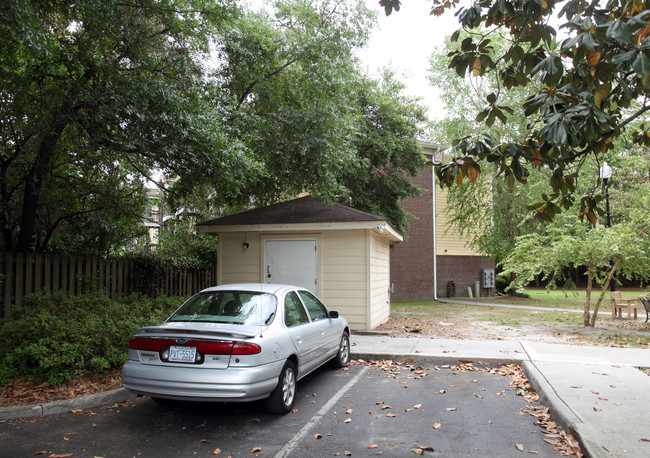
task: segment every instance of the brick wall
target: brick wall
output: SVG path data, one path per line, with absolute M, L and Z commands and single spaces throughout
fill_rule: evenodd
M 404 242 L 396 243 L 391 253 L 391 282 L 393 289 L 391 300 L 397 302 L 419 300 L 431 300 L 434 296 L 433 256 L 432 185 L 432 169 L 426 166 L 413 181 L 426 190 L 420 197 L 406 199 L 403 204 L 404 208 L 416 217 L 411 222 Z M 468 296 L 467 287 L 473 287 L 475 281 L 481 281 L 482 268 L 495 268 L 494 260 L 481 256 L 460 256 L 442 255 L 437 257 L 437 283 L 438 297 L 446 297 L 448 280 L 454 280 L 456 296 Z M 480 290 L 483 297 L 488 294 L 488 290 Z
M 467 288 L 471 287 L 474 293 L 474 281 L 481 281 L 482 270 L 488 268 L 495 269 L 495 263 L 493 259 L 482 256 L 437 256 L 437 273 L 438 297 L 447 297 L 447 285 L 449 280 L 453 281 L 455 285 L 455 295 L 467 297 L 468 293 Z M 480 292 L 481 296 L 494 295 L 494 288 L 490 292 L 486 289 L 481 288 Z
M 421 171 L 419 175 L 412 180 L 425 190 L 420 197 L 404 199 L 403 206 L 409 213 L 415 215 L 415 219 L 411 221 L 403 242 L 395 244 L 391 254 L 391 283 L 394 289 L 390 300 L 397 301 L 431 299 L 433 295 L 433 232 L 432 209 L 432 169 L 428 167 Z

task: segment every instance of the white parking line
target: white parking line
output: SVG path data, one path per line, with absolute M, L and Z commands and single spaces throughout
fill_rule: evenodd
M 330 399 L 290 441 L 275 455 L 275 458 L 284 458 L 288 457 L 290 453 L 297 448 L 300 442 L 309 432 L 332 408 L 338 401 L 353 385 L 357 383 L 359 379 L 365 375 L 369 368 L 368 366 L 364 366 L 357 375 L 344 386 Z

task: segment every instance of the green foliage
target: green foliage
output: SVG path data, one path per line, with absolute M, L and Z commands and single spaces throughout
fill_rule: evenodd
M 340 202 L 358 209 L 383 216 L 400 232 L 405 232 L 410 215 L 403 209 L 401 203 L 404 198 L 419 195 L 420 190 L 409 177 L 417 175 L 424 162 L 424 157 L 421 153 L 417 142 L 425 119 L 424 109 L 417 101 L 402 94 L 404 85 L 396 80 L 393 72 L 385 71 L 382 82 L 361 80 L 355 89 L 356 103 L 362 111 L 359 122 L 359 126 L 354 144 L 359 160 L 344 170 L 342 179 L 347 191 Z
M 100 293 L 78 297 L 71 297 L 61 294 L 40 293 L 26 297 L 21 308 L 14 310 L 9 318 L 1 322 L 0 337 L 4 350 L 0 355 L 0 385 L 7 384 L 17 377 L 25 377 L 35 382 L 46 381 L 53 384 L 61 384 L 72 378 L 90 373 L 101 374 L 120 367 L 126 360 L 127 345 L 131 336 L 138 327 L 157 324 L 166 319 L 181 302 L 179 298 L 160 297 L 154 300 L 138 295 L 132 295 L 120 300 L 112 300 Z
M 549 221 L 563 209 L 578 208 L 591 224 L 604 212 L 596 188 L 580 197 L 580 206 L 574 207 L 577 173 L 588 156 L 601 163 L 603 155 L 614 148 L 617 139 L 627 135 L 636 145 L 650 146 L 650 137 L 643 122 L 650 108 L 650 27 L 648 23 L 648 3 L 636 0 L 632 1 L 587 2 L 582 0 L 542 1 L 487 0 L 463 7 L 456 13 L 460 24 L 466 30 L 477 33 L 464 38 L 458 31 L 451 37 L 462 45 L 450 55 L 450 65 L 461 77 L 470 73 L 478 76 L 495 75 L 499 89 L 487 95 L 488 109 L 476 117 L 490 127 L 496 119 L 506 122 L 505 112 L 522 112 L 528 120 L 527 130 L 523 136 L 498 142 L 479 137 L 457 143 L 456 156 L 450 163 L 439 166 L 437 172 L 443 184 L 452 186 L 459 166 L 470 159 L 494 164 L 511 188 L 517 182 L 526 183 L 531 170 L 541 166 L 549 171 L 546 192 L 531 209 L 536 220 Z M 525 102 L 509 105 L 500 101 L 503 90 L 527 85 L 535 90 Z M 498 60 L 493 59 L 490 40 L 496 30 L 506 30 L 512 40 Z M 456 5 L 455 1 L 433 0 L 432 13 L 438 14 Z M 380 0 L 388 13 L 399 8 L 400 0 Z M 551 25 L 556 16 L 562 22 L 560 33 Z
M 506 257 L 514 246 L 515 238 L 528 230 L 522 223 L 527 215 L 526 207 L 530 197 L 539 191 L 543 176 L 530 176 L 529 187 L 513 189 L 505 181 L 497 179 L 500 169 L 489 165 L 483 166 L 469 159 L 447 168 L 438 168 L 438 177 L 462 184 L 448 188 L 449 230 L 461 234 L 475 250 L 501 261 Z M 481 77 L 470 74 L 461 79 L 448 64 L 450 55 L 461 49 L 461 44 L 446 38 L 444 47 L 436 50 L 430 58 L 429 82 L 440 91 L 446 114 L 445 118 L 432 123 L 431 134 L 433 141 L 444 144 L 453 144 L 456 138 L 464 137 L 466 143 L 470 137 L 478 134 L 496 143 L 523 136 L 526 131 L 526 120 L 522 113 L 507 113 L 508 123 L 495 123 L 487 128 L 475 118 L 485 115 L 491 106 L 487 99 L 488 94 L 496 92 L 509 104 L 523 103 L 528 95 L 529 90 L 522 87 L 500 92 L 499 84 L 494 74 Z M 492 59 L 498 62 L 498 57 L 504 53 L 510 42 L 506 34 L 498 31 L 491 36 L 490 46 Z M 462 41 L 472 35 L 465 32 L 461 34 Z M 470 165 L 473 170 L 474 176 L 470 175 Z
M 181 220 L 170 220 L 170 229 L 167 231 L 162 231 L 159 237 L 159 245 L 153 254 L 162 263 L 167 266 L 179 269 L 210 269 L 217 263 L 217 253 L 218 241 L 216 236 L 196 233 L 193 218 Z
M 291 198 L 305 191 L 329 201 L 354 193 L 361 207 L 376 206 L 400 228 L 404 222 L 396 201 L 412 192 L 399 180 L 387 179 L 382 182 L 387 193 L 375 204 L 375 189 L 349 182 L 349 170 L 365 166 L 370 153 L 356 150 L 361 135 L 376 135 L 382 128 L 370 132 L 359 86 L 372 86 L 360 70 L 355 51 L 366 43 L 375 17 L 362 0 L 286 0 L 248 10 L 236 2 L 205 0 L 144 0 L 136 2 L 105 0 L 81 0 L 73 2 L 8 0 L 0 12 L 0 164 L 0 248 L 9 251 L 50 251 L 107 255 L 124 250 L 133 239 L 144 235 L 141 220 L 146 200 L 144 184 L 160 172 L 168 179 L 167 192 L 174 209 L 191 208 L 208 217 Z M 389 84 L 367 94 L 388 111 L 385 130 L 394 135 L 411 135 L 399 146 L 400 154 L 413 148 L 415 131 L 404 118 L 420 116 L 412 101 L 397 97 Z M 383 162 L 366 174 L 380 175 L 389 162 Z M 395 169 L 406 168 L 401 159 L 394 164 Z
M 135 263 L 134 268 L 131 272 L 135 290 L 148 295 L 156 295 L 155 288 L 157 284 L 157 279 L 169 272 L 177 272 L 181 273 L 188 270 L 212 270 L 217 262 L 218 238 L 212 235 L 197 234 L 194 225 L 194 218 L 172 219 L 168 221 L 170 228 L 159 235 L 159 243 L 155 250 L 147 250 L 126 254 L 126 258 L 133 259 Z

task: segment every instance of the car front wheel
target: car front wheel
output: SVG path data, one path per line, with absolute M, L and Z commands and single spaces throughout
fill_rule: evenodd
M 348 366 L 350 359 L 350 347 L 349 336 L 347 332 L 343 332 L 340 342 L 338 351 L 336 355 L 332 361 L 332 366 L 336 368 L 342 368 Z
M 297 373 L 295 364 L 287 359 L 284 365 L 279 378 L 279 383 L 266 401 L 266 408 L 270 413 L 279 414 L 285 414 L 292 410 L 295 399 L 297 380 Z

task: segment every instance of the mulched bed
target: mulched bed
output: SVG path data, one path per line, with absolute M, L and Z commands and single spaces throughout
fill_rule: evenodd
M 70 381 L 60 386 L 48 383 L 44 383 L 35 385 L 27 380 L 17 380 L 7 385 L 0 388 L 0 407 L 6 407 L 39 404 L 64 399 L 71 399 L 79 396 L 112 390 L 121 387 L 121 376 L 119 371 L 103 376 L 90 376 Z

